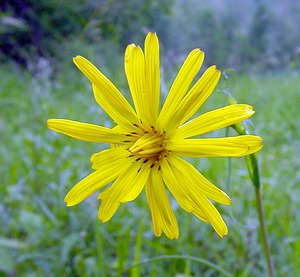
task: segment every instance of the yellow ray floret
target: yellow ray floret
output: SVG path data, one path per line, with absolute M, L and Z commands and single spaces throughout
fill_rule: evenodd
M 121 143 L 125 140 L 129 139 L 121 133 L 120 133 L 115 130 L 100 126 L 92 124 L 79 122 L 65 119 L 48 119 L 47 122 L 47 127 L 52 130 L 69 136 L 80 140 L 92 142 L 98 142 L 117 143 Z
M 175 137 L 187 138 L 200 135 L 232 125 L 240 122 L 252 116 L 254 112 L 251 106 L 244 104 L 234 104 L 217 109 L 203 114 L 180 127 L 173 133 Z
M 94 95 L 97 102 L 113 119 L 115 121 L 120 125 L 125 124 L 129 121 L 132 122 L 139 122 L 134 111 L 128 102 L 124 97 L 112 83 L 91 63 L 86 59 L 80 56 L 76 56 L 73 60 L 76 65 L 82 72 L 91 82 L 93 87 Z
M 174 114 L 177 107 L 188 90 L 194 78 L 200 69 L 204 59 L 204 53 L 199 49 L 194 49 L 188 56 L 185 61 L 175 79 L 171 87 L 168 95 L 165 102 L 159 115 L 159 120 L 158 125 L 168 127 L 167 123 Z
M 147 199 L 151 213 L 153 225 L 153 228 L 155 236 L 160 236 L 163 231 L 169 239 L 177 239 L 179 235 L 178 223 L 175 216 L 169 201 L 161 176 L 157 170 L 151 174 L 149 182 L 146 186 L 146 193 Z
M 258 151 L 262 148 L 262 140 L 260 137 L 251 135 L 242 135 L 244 136 L 232 137 L 220 138 L 186 139 L 170 140 L 167 145 L 167 149 L 171 151 L 175 154 L 182 156 L 191 157 L 239 157 L 251 154 Z

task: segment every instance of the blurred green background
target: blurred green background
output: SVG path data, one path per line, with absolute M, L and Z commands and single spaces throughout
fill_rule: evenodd
M 194 48 L 201 48 L 207 54 L 203 68 L 215 63 L 224 73 L 221 81 L 213 95 L 205 104 L 201 112 L 228 104 L 228 94 L 233 95 L 239 103 L 248 103 L 254 106 L 256 113 L 248 123 L 252 130 L 264 138 L 264 147 L 259 155 L 265 212 L 270 245 L 277 276 L 300 276 L 300 158 L 300 125 L 299 116 L 300 94 L 300 4 L 298 0 L 279 1 L 261 0 L 214 0 L 210 1 L 182 0 L 158 0 L 56 1 L 2 0 L 0 4 L 0 224 L 0 276 L 223 276 L 208 266 L 186 258 L 191 256 L 212 262 L 235 276 L 267 276 L 255 204 L 254 190 L 248 178 L 246 164 L 243 158 L 228 159 L 218 158 L 195 160 L 194 163 L 204 175 L 230 195 L 233 203 L 230 207 L 218 207 L 229 227 L 229 235 L 221 240 L 209 225 L 201 222 L 179 209 L 175 208 L 181 234 L 177 241 L 169 241 L 166 237 L 154 238 L 148 208 L 143 194 L 134 202 L 122 206 L 112 220 L 104 225 L 97 220 L 98 202 L 95 195 L 74 208 L 67 208 L 63 201 L 65 194 L 78 181 L 90 173 L 89 156 L 107 146 L 73 140 L 47 130 L 45 123 L 48 118 L 66 118 L 109 126 L 113 125 L 109 118 L 94 101 L 89 83 L 72 63 L 72 57 L 79 54 L 91 60 L 129 98 L 129 91 L 123 68 L 123 57 L 126 45 L 133 42 L 142 46 L 146 33 L 154 30 L 160 39 L 162 75 L 162 91 L 165 95 L 186 55 Z M 149 260 L 156 257 L 177 254 L 182 258 Z M 219 130 L 213 136 L 224 136 L 227 130 Z M 133 264 L 149 261 L 131 269 Z

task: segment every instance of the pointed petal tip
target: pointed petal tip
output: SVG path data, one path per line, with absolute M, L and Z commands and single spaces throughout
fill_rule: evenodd
M 75 203 L 74 205 L 74 200 L 73 202 L 70 194 L 70 192 L 72 189 L 66 194 L 66 195 L 64 199 L 64 201 L 68 207 L 76 205 Z
M 256 143 L 255 146 L 259 149 L 257 151 L 261 149 L 263 146 L 263 139 L 259 136 L 254 136 L 254 138 L 256 139 Z
M 256 112 L 253 110 L 253 106 L 246 104 L 233 104 L 236 105 L 243 105 L 245 109 L 245 111 L 249 114 L 253 114 Z
M 228 230 L 227 232 L 222 234 L 220 233 L 218 233 L 219 237 L 223 239 L 224 237 L 228 235 Z
M 218 70 L 216 65 L 212 65 L 206 70 L 219 71 L 220 73 L 222 73 Z
M 73 56 L 73 61 L 76 65 L 76 61 L 77 62 L 81 60 L 85 60 L 85 58 L 83 56 L 77 55 L 74 57 Z
M 133 49 L 131 48 L 133 48 L 137 46 L 133 43 L 132 43 L 128 45 L 127 44 L 126 51 Z
M 178 238 L 178 236 L 168 236 L 167 235 L 168 239 L 173 240 L 177 240 Z
M 48 129 L 56 132 L 56 127 L 55 129 L 56 125 L 56 124 L 58 120 L 58 119 L 49 119 L 46 121 L 46 125 Z
M 152 48 L 154 44 L 156 47 L 159 43 L 159 40 L 157 34 L 154 32 L 149 32 L 146 37 L 145 40 L 144 45 L 146 49 L 148 45 L 148 48 L 151 44 Z
M 46 125 L 48 129 L 56 131 L 55 128 L 57 125 L 57 123 L 61 122 L 62 119 L 49 119 L 46 121 Z
M 104 218 L 103 216 L 99 216 L 98 219 L 103 223 L 105 223 L 109 221 L 109 218 Z
M 52 123 L 55 119 L 47 119 L 46 123 L 47 125 L 47 126 Z
M 48 127 L 50 130 L 49 125 L 51 125 L 51 119 L 48 119 L 46 122 L 47 129 Z
M 203 61 L 204 59 L 204 54 L 205 56 L 204 50 L 203 52 L 200 48 L 196 48 L 194 49 L 189 53 L 192 54 L 199 56 L 200 59 L 200 56 Z
M 74 57 L 73 58 L 73 63 L 81 70 L 82 63 L 86 62 L 90 63 L 87 59 L 82 56 L 78 55 Z
M 171 240 L 177 240 L 179 236 L 179 232 L 177 233 L 175 233 L 170 236 L 167 237 Z
M 223 205 L 230 205 L 232 204 L 232 201 L 230 197 L 228 197 L 228 204 L 227 203 Z
M 228 235 L 228 228 L 226 224 L 224 223 L 223 227 L 222 225 L 221 228 L 217 228 L 213 225 L 212 225 L 215 230 L 220 237 L 223 238 Z
M 231 199 L 227 194 L 223 192 L 224 196 L 225 197 L 221 200 L 223 200 L 221 204 L 224 205 L 228 206 L 232 204 L 232 200 Z
M 157 36 L 156 32 L 148 32 L 147 37 L 146 35 L 146 39 L 149 38 L 147 39 L 152 38 L 157 38 Z
M 160 227 L 159 231 L 154 229 L 153 232 L 154 232 L 154 236 L 157 238 L 161 237 L 162 233 L 162 229 Z
M 67 195 L 64 200 L 65 203 L 67 207 L 71 207 L 77 205 L 78 203 L 70 201 L 70 199 L 67 199 Z
M 76 55 L 78 56 L 73 57 L 73 61 L 76 66 L 82 71 L 82 68 L 85 66 L 91 66 L 96 68 L 88 59 L 80 55 Z
M 106 213 L 108 212 L 105 213 L 101 212 L 100 208 L 99 207 L 98 218 L 102 223 L 106 223 L 107 222 L 111 219 L 114 214 L 115 213 L 111 214 L 113 213 Z
M 103 216 L 99 213 L 98 212 L 98 216 L 99 222 L 100 220 L 103 224 L 104 223 L 103 218 Z
M 173 240 L 177 240 L 179 236 L 179 232 L 169 233 L 162 230 L 158 231 L 160 232 L 155 232 L 154 230 L 154 236 L 158 238 L 160 238 L 163 232 L 164 232 L 164 233 L 168 239 Z

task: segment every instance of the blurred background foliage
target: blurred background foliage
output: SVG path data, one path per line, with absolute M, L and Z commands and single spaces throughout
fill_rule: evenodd
M 237 1 L 231 0 L 224 1 L 218 0 L 208 1 L 188 0 L 155 0 L 147 1 L 131 0 L 127 1 L 113 0 L 102 0 L 98 1 L 86 0 L 63 1 L 3 0 L 0 5 L 0 36 L 1 62 L 10 59 L 25 66 L 31 63 L 36 63 L 36 59 L 43 57 L 50 61 L 54 67 L 58 67 L 64 57 L 69 58 L 70 47 L 75 46 L 73 50 L 80 53 L 85 47 L 96 51 L 108 42 L 113 43 L 116 49 L 124 49 L 124 46 L 134 41 L 142 42 L 143 38 L 148 31 L 156 31 L 161 39 L 162 46 L 168 56 L 172 58 L 174 54 L 183 54 L 195 47 L 199 47 L 205 51 L 207 64 L 215 63 L 224 68 L 232 67 L 238 70 L 247 71 L 253 69 L 260 71 L 280 70 L 299 67 L 300 47 L 300 33 L 296 23 L 300 24 L 300 8 L 299 1 L 295 0 L 284 1 L 256 0 Z

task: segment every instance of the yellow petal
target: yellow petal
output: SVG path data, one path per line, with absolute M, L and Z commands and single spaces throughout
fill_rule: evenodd
M 152 219 L 153 227 L 154 232 L 155 236 L 159 237 L 163 231 L 169 239 L 177 239 L 179 235 L 179 231 L 177 221 L 169 201 L 161 176 L 158 171 L 153 171 L 150 177 L 150 182 L 146 186 L 146 195 L 150 210 Z
M 129 86 L 133 100 L 138 116 L 144 120 L 148 121 L 149 117 L 148 116 L 149 113 L 147 112 L 148 108 L 152 103 L 147 101 L 148 99 L 147 94 L 151 93 L 150 91 L 146 91 L 145 86 L 145 60 L 143 52 L 140 47 L 139 47 L 132 44 L 127 47 L 125 54 L 125 58 L 124 63 L 125 71 Z
M 112 186 L 105 188 L 105 190 L 104 190 L 99 194 L 97 198 L 98 200 L 102 200 L 106 198 L 111 192 L 111 190 Z
M 112 217 L 116 212 L 120 206 L 121 203 L 117 201 L 109 201 L 105 198 L 104 198 L 101 203 L 99 208 L 98 215 L 99 220 L 100 220 L 104 223 L 110 220 Z M 109 190 L 111 193 L 110 187 Z M 108 193 L 104 194 L 107 195 L 107 194 Z
M 193 204 L 189 196 L 181 184 L 181 179 L 183 178 L 177 179 L 176 178 L 173 172 L 170 167 L 168 162 L 166 159 L 162 159 L 160 164 L 161 168 L 161 171 L 164 182 L 171 193 L 174 197 L 178 203 L 184 210 L 188 212 L 192 212 L 193 210 Z
M 172 155 L 170 159 L 169 159 L 172 166 L 178 170 L 182 176 L 184 176 L 191 189 L 197 193 L 203 193 L 207 197 L 221 204 L 230 205 L 231 201 L 228 195 L 210 182 L 192 165 L 188 162 L 178 157 Z
M 67 204 L 67 206 L 73 206 L 79 203 L 101 188 L 108 184 L 119 176 L 126 166 L 129 166 L 127 159 L 123 159 L 122 161 L 114 162 L 116 163 L 107 164 L 100 169 L 102 170 L 97 170 L 92 173 L 83 179 L 78 183 L 69 191 L 64 200 Z
M 125 140 L 128 140 L 128 138 L 115 130 L 92 124 L 80 122 L 64 119 L 48 119 L 47 122 L 47 127 L 52 130 L 69 136 L 80 140 L 92 142 L 98 142 L 117 143 L 121 143 Z
M 204 57 L 204 53 L 198 49 L 194 49 L 188 56 L 185 61 L 180 70 L 171 87 L 165 102 L 162 108 L 161 112 L 159 116 L 159 127 L 167 126 L 169 121 L 174 114 L 179 104 L 185 95 L 189 88 L 194 78 L 198 72 L 202 64 Z
M 80 56 L 76 56 L 73 60 L 76 65 L 82 72 L 92 83 L 94 95 L 97 102 L 106 112 L 118 124 L 122 126 L 128 126 L 128 121 L 132 123 L 138 123 L 138 120 L 134 111 L 128 102 L 113 84 L 110 80 L 103 75 L 95 66 L 86 59 Z
M 118 161 L 127 157 L 131 155 L 130 154 L 127 149 L 126 151 L 127 146 L 118 147 L 120 146 L 104 150 L 98 153 L 93 154 L 90 159 L 92 166 L 93 169 L 100 169 L 107 164 L 109 164 Z
M 148 34 L 145 40 L 144 50 L 145 52 L 145 76 L 146 98 L 146 103 L 151 103 L 151 105 L 147 104 L 146 105 L 148 109 L 149 123 L 151 124 L 155 124 L 158 117 L 160 101 L 160 71 L 159 48 L 159 42 L 156 33 L 148 33 Z
M 121 202 L 120 200 L 123 195 L 127 193 L 127 191 L 132 185 L 139 181 L 139 177 L 142 176 L 138 174 L 141 167 L 141 162 L 134 162 L 132 165 L 130 162 L 130 166 L 120 175 L 109 189 L 109 193 L 105 193 L 101 195 L 102 201 L 99 210 L 98 216 L 101 221 L 106 222 L 114 215 L 118 208 Z
M 217 210 L 214 206 L 201 191 L 197 188 L 193 182 L 191 184 L 189 178 L 187 178 L 188 174 L 188 171 L 179 171 L 176 166 L 177 161 L 173 161 L 170 165 L 171 165 L 171 169 L 176 179 L 182 180 L 182 190 L 186 191 L 191 200 L 193 204 L 193 208 L 192 213 L 202 220 L 210 222 L 213 227 L 218 234 L 222 237 L 228 233 L 228 229 L 224 221 L 221 216 Z
M 192 212 L 192 214 L 196 216 L 197 218 L 206 223 L 210 223 L 208 218 L 207 217 L 203 212 L 204 211 L 202 211 L 198 209 L 198 210 Z
M 221 75 L 220 71 L 217 70 L 215 66 L 212 66 L 206 70 L 202 76 L 190 90 L 180 103 L 177 109 L 173 114 L 172 118 L 170 120 L 169 125 L 170 125 L 169 129 L 176 128 L 182 124 L 192 116 L 206 100 L 214 90 L 219 80 Z
M 197 139 L 175 139 L 168 141 L 167 149 L 171 151 L 175 154 L 180 156 L 193 157 L 239 157 L 251 154 L 258 151 L 262 148 L 262 141 L 261 137 L 252 135 L 241 135 L 243 136 L 231 137 L 219 138 Z
M 254 113 L 251 106 L 244 104 L 234 104 L 205 113 L 185 124 L 175 131 L 174 136 L 184 138 L 192 137 L 206 133 L 226 127 L 240 122 L 252 116 Z
M 197 195 L 193 194 L 193 199 L 199 206 L 209 219 L 209 222 L 220 237 L 224 238 L 223 237 L 228 234 L 228 228 L 226 224 L 218 211 L 215 207 L 205 196 L 201 195 Z M 201 219 L 198 215 L 196 210 L 193 214 L 194 214 Z
M 143 164 L 137 175 L 133 183 L 128 183 L 124 186 L 124 190 L 122 194 L 120 196 L 118 201 L 122 203 L 124 203 L 135 200 L 138 195 L 140 194 L 146 183 L 149 177 L 151 170 L 148 164 L 144 165 Z

